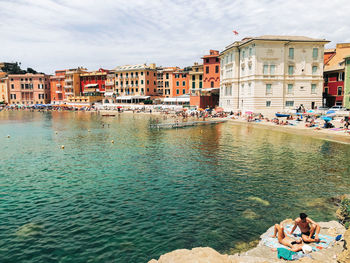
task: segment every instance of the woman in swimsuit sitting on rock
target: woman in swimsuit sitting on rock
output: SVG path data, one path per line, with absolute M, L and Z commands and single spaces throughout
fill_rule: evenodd
M 279 243 L 290 248 L 290 250 L 296 252 L 301 251 L 303 246 L 302 241 L 301 239 L 300 239 L 296 241 L 289 237 L 285 235 L 284 229 L 282 225 L 280 224 L 275 224 L 274 231 L 274 235 L 271 237 L 275 238 L 277 233 L 277 235 Z

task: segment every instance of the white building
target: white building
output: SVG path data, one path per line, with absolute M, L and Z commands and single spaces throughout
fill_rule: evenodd
M 322 105 L 323 78 L 323 61 L 324 45 L 330 41 L 322 39 L 316 39 L 299 36 L 260 36 L 262 37 L 246 38 L 241 41 L 237 41 L 227 47 L 220 55 L 221 61 L 220 106 L 226 111 L 243 110 L 258 111 L 262 112 L 269 111 L 281 111 L 295 108 L 302 104 L 307 108 L 314 108 Z

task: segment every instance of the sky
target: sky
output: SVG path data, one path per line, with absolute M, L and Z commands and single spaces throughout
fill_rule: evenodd
M 193 65 L 194 62 L 201 62 L 201 57 L 213 49 L 221 51 L 229 44 L 248 36 L 273 35 L 300 35 L 318 38 L 324 38 L 332 42 L 327 47 L 335 47 L 336 43 L 350 42 L 350 0 L 188 0 L 42 0 L 0 0 L 0 61 L 13 62 L 21 62 L 23 68 L 29 67 L 48 74 L 53 74 L 55 70 L 73 68 L 80 66 L 93 70 L 101 68 L 111 69 L 119 65 L 151 63 L 155 63 L 159 66 L 176 66 L 183 67 Z M 233 30 L 237 31 L 239 35 L 233 35 Z

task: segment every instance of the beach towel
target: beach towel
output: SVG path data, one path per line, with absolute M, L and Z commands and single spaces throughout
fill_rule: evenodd
M 273 235 L 274 231 L 274 227 L 272 227 L 261 237 L 262 241 L 261 239 L 262 244 L 271 248 L 287 248 L 279 243 L 277 238 L 272 238 L 271 236 Z M 317 251 L 328 248 L 329 247 L 335 242 L 335 237 L 319 234 L 319 236 L 320 240 L 326 242 L 324 243 L 320 243 L 322 242 L 317 243 L 313 243 L 307 244 L 312 247 L 313 251 Z M 301 238 L 301 233 L 298 227 L 291 236 L 286 233 L 291 231 L 293 227 L 293 225 L 287 225 L 283 227 L 285 228 L 285 234 L 292 238 L 296 239 Z

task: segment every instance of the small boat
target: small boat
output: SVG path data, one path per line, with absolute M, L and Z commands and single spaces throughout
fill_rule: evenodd
M 289 117 L 290 115 L 290 114 L 276 113 L 275 112 L 276 117 Z
M 117 115 L 113 114 L 100 114 L 104 117 L 114 117 Z

